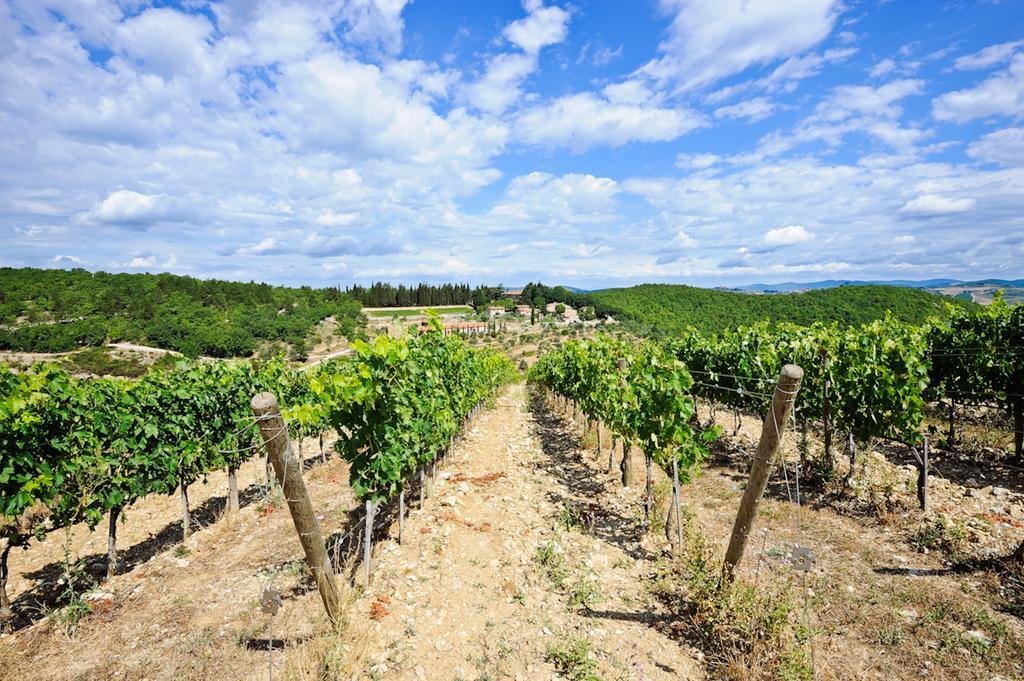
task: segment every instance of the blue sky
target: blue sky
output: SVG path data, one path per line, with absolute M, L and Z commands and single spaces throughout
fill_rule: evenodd
M 547 282 L 592 287 L 660 281 L 715 285 L 836 278 L 1022 277 L 1024 265 L 1024 2 L 695 0 L 469 2 L 405 0 L 115 2 L 107 0 L 0 0 L 0 265 L 144 271 L 312 285 L 391 281 Z

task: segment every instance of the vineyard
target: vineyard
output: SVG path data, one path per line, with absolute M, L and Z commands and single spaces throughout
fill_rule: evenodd
M 351 463 L 351 484 L 357 496 L 375 502 L 400 494 L 410 473 L 433 461 L 452 440 L 471 410 L 516 375 L 509 359 L 492 351 L 471 351 L 459 341 L 433 331 L 408 340 L 379 337 L 371 344 L 355 343 L 356 361 L 323 363 L 310 372 L 298 372 L 275 360 L 262 365 L 182 362 L 174 371 L 154 371 L 135 383 L 117 380 L 75 380 L 62 370 L 42 366 L 21 374 L 1 370 L 0 445 L 4 454 L 0 477 L 3 546 L 0 615 L 6 623 L 14 617 L 5 589 L 10 551 L 52 532 L 82 522 L 92 528 L 109 516 L 108 577 L 117 571 L 116 532 L 120 510 L 149 495 L 181 493 L 183 538 L 190 537 L 188 487 L 214 470 L 227 469 L 229 485 L 227 511 L 238 511 L 237 468 L 259 452 L 249 401 L 256 392 L 273 391 L 290 407 L 285 413 L 292 435 L 319 436 L 330 427 L 349 436 L 339 440 L 339 453 Z
M 591 662 L 595 635 L 585 620 L 626 569 L 637 585 L 656 580 L 641 593 L 625 586 L 619 608 L 647 602 L 658 628 L 640 618 L 629 636 L 655 636 L 638 649 L 651 661 L 674 639 L 704 652 L 706 673 L 715 678 L 742 678 L 728 664 L 758 664 L 758 678 L 859 678 L 826 670 L 814 647 L 885 646 L 902 651 L 918 636 L 935 636 L 935 627 L 924 621 L 881 643 L 844 634 L 833 610 L 805 594 L 821 590 L 837 603 L 850 597 L 828 586 L 829 571 L 851 558 L 829 546 L 838 531 L 853 545 L 864 520 L 843 505 L 842 499 L 874 494 L 868 469 L 888 471 L 879 452 L 914 462 L 904 497 L 916 496 L 924 513 L 890 503 L 903 493 L 890 486 L 884 506 L 908 534 L 874 539 L 894 553 L 915 550 L 938 576 L 986 569 L 1001 586 L 979 615 L 950 611 L 968 639 L 943 640 L 917 660 L 939 678 L 976 678 L 979 673 L 1022 674 L 1016 618 L 1024 611 L 1024 576 L 1014 571 L 1024 539 L 1007 506 L 980 514 L 1008 530 L 998 536 L 996 559 L 954 552 L 956 490 L 929 458 L 986 414 L 1011 419 L 1013 444 L 990 462 L 1010 469 L 1021 464 L 1023 311 L 998 301 L 985 309 L 950 308 L 946 317 L 918 325 L 887 317 L 861 326 L 758 324 L 712 335 L 690 328 L 666 340 L 640 340 L 624 334 L 553 340 L 529 370 L 525 388 L 506 353 L 442 334 L 437 322 L 425 333 L 354 342 L 354 355 L 300 370 L 277 358 L 266 362 L 180 361 L 173 369 L 154 369 L 137 380 L 76 378 L 53 366 L 0 370 L 3 622 L 17 631 L 37 631 L 38 614 L 11 604 L 5 587 L 20 548 L 32 555 L 58 531 L 92 530 L 107 520 L 106 580 L 122 578 L 117 535 L 125 509 L 151 505 L 154 498 L 177 494 L 181 503 L 180 547 L 197 547 L 189 490 L 211 478 L 226 481 L 224 516 L 241 516 L 239 469 L 269 452 L 261 495 L 287 500 L 308 559 L 304 573 L 322 579 L 308 549 L 312 526 L 321 549 L 330 552 L 326 572 L 355 576 L 353 545 L 363 548 L 361 590 L 351 596 L 376 624 L 365 635 L 387 649 L 396 645 L 381 638 L 393 600 L 443 599 L 446 592 L 402 591 L 423 570 L 445 570 L 442 547 L 476 562 L 490 560 L 498 578 L 472 577 L 501 595 L 493 604 L 485 594 L 461 615 L 466 621 L 534 598 L 568 635 L 535 655 L 567 677 L 624 664 L 614 656 Z M 339 525 L 339 503 L 313 506 L 301 525 L 285 469 L 288 439 L 296 442 L 300 472 L 306 443 L 320 443 L 307 472 L 314 494 L 336 495 L 338 470 L 320 483 L 317 472 L 329 458 L 341 466 L 352 503 Z M 501 413 L 486 417 L 493 434 L 483 439 L 473 418 L 509 385 L 531 414 L 500 397 Z M 930 595 L 901 595 L 928 608 L 954 608 L 956 588 L 942 581 Z M 253 395 L 272 393 L 286 428 L 270 428 Z M 889 592 L 856 609 L 903 611 Z M 262 594 L 269 628 L 283 597 L 277 589 Z M 349 619 L 324 597 L 333 633 Z M 615 556 L 599 570 L 585 552 L 604 552 L 611 545 Z M 452 453 L 473 471 L 437 472 L 437 463 L 452 466 Z M 372 542 L 379 532 L 393 540 L 372 561 Z M 251 527 L 275 507 L 269 501 L 247 516 Z M 884 582 L 893 590 L 915 576 L 894 572 Z M 779 383 L 781 367 L 798 365 L 793 384 Z M 733 526 L 726 562 L 723 539 L 706 538 Z M 388 664 L 366 662 L 367 678 L 379 677 Z M 339 526 L 325 547 L 318 523 Z M 294 535 L 269 546 L 294 554 Z M 769 571 L 764 594 L 755 588 L 761 569 Z M 417 654 L 434 658 L 448 649 L 436 645 Z M 696 501 L 707 494 L 728 499 L 723 505 Z M 843 568 L 857 574 L 877 556 Z M 293 599 L 317 588 L 297 583 Z M 550 639 L 552 623 L 531 631 Z M 409 490 L 420 491 L 418 503 L 406 503 Z M 256 638 L 234 633 L 243 648 Z M 991 614 L 992 602 L 1012 618 Z M 529 617 L 516 626 L 536 628 Z M 72 638 L 75 624 L 61 627 Z

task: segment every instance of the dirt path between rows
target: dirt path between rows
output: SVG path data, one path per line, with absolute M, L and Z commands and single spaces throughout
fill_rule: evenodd
M 365 642 L 363 678 L 414 679 L 549 679 L 586 668 L 603 678 L 684 679 L 703 678 L 698 663 L 679 645 L 650 626 L 664 617 L 644 594 L 644 577 L 649 571 L 648 558 L 639 547 L 642 528 L 634 509 L 611 481 L 583 462 L 576 435 L 561 418 L 530 412 L 526 387 L 519 383 L 499 399 L 495 411 L 485 413 L 447 459 L 424 510 L 413 511 L 406 524 L 404 542 L 380 545 L 371 588 L 354 604 L 353 639 Z

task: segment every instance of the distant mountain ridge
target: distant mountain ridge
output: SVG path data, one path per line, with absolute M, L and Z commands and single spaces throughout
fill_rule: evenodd
M 1009 280 L 999 279 L 964 280 L 949 278 L 938 278 L 923 280 L 825 280 L 813 282 L 784 282 L 773 284 L 758 283 L 735 287 L 721 287 L 740 291 L 763 292 L 771 291 L 780 292 L 788 292 L 802 290 L 817 290 L 847 286 L 880 285 L 926 289 L 954 286 L 991 286 L 1024 287 L 1024 279 Z

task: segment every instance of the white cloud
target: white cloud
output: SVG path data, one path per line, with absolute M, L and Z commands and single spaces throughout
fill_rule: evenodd
M 551 102 L 527 109 L 518 116 L 514 130 L 517 138 L 528 143 L 549 147 L 567 147 L 575 152 L 581 152 L 594 146 L 604 145 L 616 147 L 632 142 L 651 142 L 672 140 L 705 124 L 703 117 L 691 111 L 654 106 L 617 104 L 590 93 L 579 93 L 558 98 Z
M 933 100 L 933 115 L 938 120 L 962 123 L 975 119 L 993 115 L 1019 116 L 1024 109 L 1024 52 L 1016 55 L 1006 69 L 996 73 L 974 87 L 946 93 Z
M 716 118 L 744 118 L 751 122 L 761 121 L 771 115 L 775 108 L 775 104 L 769 99 L 765 97 L 758 97 L 731 105 L 721 107 L 715 110 L 714 114 Z
M 1005 62 L 1020 49 L 1024 46 L 1024 40 L 1018 40 L 989 46 L 975 53 L 957 58 L 953 63 L 956 68 L 964 70 L 972 70 L 988 68 Z
M 151 8 L 124 22 L 118 28 L 117 42 L 127 55 L 142 62 L 149 70 L 165 78 L 181 75 L 209 74 L 212 65 L 208 55 L 210 46 L 207 40 L 214 28 L 205 16 L 182 13 L 169 8 Z
M 393 54 L 401 49 L 404 24 L 401 16 L 404 8 L 411 0 L 345 0 L 341 6 L 341 17 L 349 26 L 346 36 L 351 40 L 378 45 L 387 52 Z
M 545 46 L 560 43 L 566 38 L 570 14 L 557 6 L 539 7 L 530 11 L 527 17 L 510 23 L 503 31 L 505 38 L 528 54 L 535 55 Z
M 907 245 L 912 244 L 916 242 L 916 237 L 909 235 L 902 235 L 896 236 L 893 240 L 894 244 L 899 245 Z
M 720 156 L 709 153 L 703 153 L 699 154 L 678 154 L 676 161 L 676 166 L 684 169 L 703 170 L 712 167 L 722 160 Z
M 623 46 L 621 45 L 614 50 L 604 47 L 597 50 L 594 54 L 592 61 L 595 66 L 603 66 L 622 56 L 623 52 Z
M 190 212 L 177 200 L 164 194 L 144 194 L 129 190 L 118 190 L 111 193 L 97 206 L 84 217 L 87 221 L 143 227 L 162 221 L 175 221 L 187 218 Z
M 340 226 L 350 224 L 358 218 L 358 213 L 353 212 L 347 213 L 338 213 L 328 210 L 321 213 L 316 220 L 317 224 L 328 226 Z
M 499 53 L 489 59 L 483 76 L 473 83 L 464 87 L 465 98 L 476 108 L 491 114 L 500 114 L 520 101 L 522 97 L 522 84 L 538 67 L 539 52 L 543 47 L 561 42 L 565 39 L 570 15 L 559 7 L 544 7 L 538 2 L 529 2 L 524 5 L 528 12 L 528 16 L 506 25 L 503 34 L 508 41 L 524 51 Z
M 155 268 L 157 264 L 157 260 L 156 256 L 151 254 L 147 256 L 135 256 L 124 266 L 131 269 L 148 269 Z
M 682 230 L 679 230 L 671 241 L 667 242 L 670 248 L 693 248 L 697 246 L 698 242 L 692 237 Z
M 813 114 L 800 121 L 792 133 L 786 134 L 777 132 L 767 135 L 761 142 L 761 151 L 768 154 L 779 154 L 801 144 L 819 141 L 834 147 L 839 145 L 846 136 L 852 133 L 861 133 L 875 138 L 896 149 L 908 151 L 929 133 L 918 128 L 903 126 L 898 122 L 903 113 L 902 100 L 922 92 L 924 82 L 919 79 L 899 79 L 876 87 L 867 85 L 847 85 L 836 87 L 816 106 Z
M 788 246 L 801 243 L 812 240 L 815 235 L 804 227 L 800 225 L 792 225 L 784 227 L 770 230 L 764 234 L 762 242 L 765 246 L 774 247 Z
M 70 263 L 76 265 L 80 265 L 84 263 L 84 261 L 76 256 L 60 254 L 56 255 L 52 258 L 52 262 L 57 263 L 61 263 L 65 262 Z
M 969 156 L 978 160 L 1003 164 L 1009 166 L 1024 166 L 1024 128 L 1018 127 L 1011 127 L 988 133 L 979 140 L 969 145 L 967 152 Z
M 954 199 L 934 194 L 923 194 L 909 201 L 901 207 L 900 212 L 904 213 L 924 216 L 933 215 L 942 215 L 965 212 L 975 207 L 976 201 L 971 198 Z
M 592 258 L 598 255 L 612 251 L 611 247 L 605 244 L 586 244 L 582 243 L 572 246 L 569 250 L 571 254 L 578 258 Z
M 467 98 L 476 108 L 494 114 L 499 114 L 518 102 L 522 96 L 521 86 L 524 80 L 536 69 L 537 61 L 535 56 L 517 53 L 503 53 L 492 58 L 483 77 L 465 88 Z
M 885 58 L 874 65 L 868 74 L 873 78 L 879 78 L 888 75 L 897 69 L 896 61 L 890 58 Z
M 746 0 L 661 0 L 661 8 L 673 17 L 668 37 L 659 47 L 662 56 L 647 63 L 640 71 L 656 80 L 675 82 L 680 90 L 688 90 L 709 85 L 727 76 L 741 72 L 754 64 L 763 64 L 799 54 L 824 40 L 831 31 L 842 5 L 834 0 L 803 0 L 799 2 L 750 1 Z

